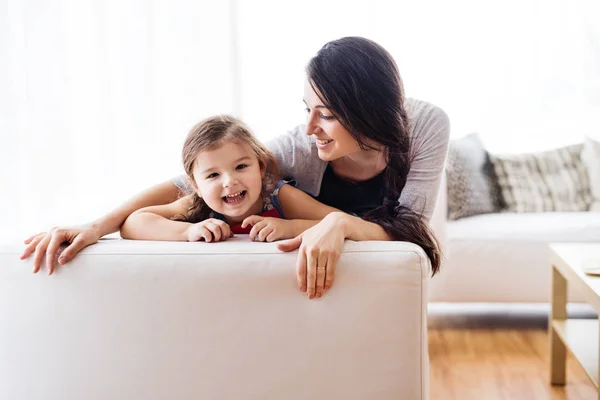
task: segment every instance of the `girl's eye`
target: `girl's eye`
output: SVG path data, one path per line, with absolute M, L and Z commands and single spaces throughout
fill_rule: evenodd
M 214 178 L 218 176 L 218 173 L 212 173 L 206 177 L 208 178 L 206 179 L 209 179 Z
M 305 111 L 306 113 L 310 113 L 310 109 L 307 107 L 306 106 Z
M 243 169 L 248 167 L 249 166 L 245 164 L 241 164 L 237 166 L 236 169 L 239 170 Z

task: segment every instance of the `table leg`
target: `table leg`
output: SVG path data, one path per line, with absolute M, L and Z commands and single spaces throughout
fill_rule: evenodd
M 552 385 L 564 385 L 566 382 L 566 347 L 552 326 L 553 320 L 565 320 L 567 317 L 566 307 L 567 287 L 567 281 L 557 269 L 555 266 L 552 266 L 552 281 L 551 308 L 550 317 L 548 323 L 550 347 L 550 380 Z

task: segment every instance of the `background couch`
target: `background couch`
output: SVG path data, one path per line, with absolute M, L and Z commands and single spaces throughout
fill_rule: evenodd
M 443 243 L 445 259 L 440 272 L 430 281 L 430 302 L 496 302 L 547 303 L 550 298 L 550 270 L 548 244 L 552 242 L 600 242 L 600 213 L 591 211 L 598 202 L 600 170 L 598 164 L 600 148 L 597 142 L 587 139 L 585 146 L 577 145 L 537 154 L 522 154 L 507 156 L 492 155 L 492 164 L 482 146 L 474 134 L 451 142 L 447 165 L 448 181 L 441 190 L 432 223 Z M 508 190 L 511 195 L 508 199 L 516 211 L 494 197 Z M 493 172 L 502 164 L 500 188 L 490 181 L 498 178 Z M 584 301 L 579 297 L 569 292 L 569 301 Z M 545 211 L 533 212 L 521 212 L 535 207 Z M 571 209 L 571 211 L 551 211 L 555 208 Z

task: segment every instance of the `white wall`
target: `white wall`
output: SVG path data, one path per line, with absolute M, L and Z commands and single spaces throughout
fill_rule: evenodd
M 492 152 L 532 151 L 579 141 L 586 134 L 600 136 L 600 32 L 591 19 L 600 14 L 600 3 L 591 0 L 571 2 L 567 0 L 483 2 L 473 0 L 388 1 L 242 1 L 140 0 L 118 1 L 86 0 L 0 0 L 0 239 L 15 238 L 53 226 L 86 222 L 109 210 L 135 192 L 180 173 L 180 147 L 189 128 L 200 119 L 215 113 L 233 113 L 244 118 L 262 139 L 273 137 L 304 121 L 302 92 L 305 63 L 326 41 L 348 35 L 366 36 L 379 42 L 396 57 L 408 95 L 437 103 L 450 114 L 454 138 L 477 130 Z

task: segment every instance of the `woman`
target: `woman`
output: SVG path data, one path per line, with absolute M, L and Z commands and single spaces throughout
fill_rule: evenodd
M 296 179 L 297 187 L 316 197 L 321 202 L 344 211 L 330 214 L 319 223 L 296 238 L 280 242 L 278 248 L 283 251 L 300 249 L 297 262 L 298 287 L 310 297 L 319 297 L 332 285 L 336 264 L 345 240 L 401 240 L 413 242 L 422 247 L 431 260 L 434 273 L 439 269 L 440 257 L 437 241 L 426 226 L 434 208 L 449 141 L 449 120 L 442 110 L 428 103 L 411 99 L 405 101 L 402 82 L 396 65 L 390 54 L 375 42 L 359 37 L 346 37 L 326 44 L 308 63 L 304 94 L 304 100 L 308 114 L 306 126 L 300 126 L 266 145 L 279 158 L 284 178 Z M 29 237 L 22 259 L 27 258 L 35 251 L 34 272 L 39 270 L 44 254 L 50 274 L 60 243 L 71 243 L 57 260 L 61 264 L 68 262 L 83 248 L 98 241 L 102 236 L 117 231 L 128 215 L 140 208 L 175 201 L 186 188 L 183 180 L 179 178 L 158 185 L 140 194 L 109 214 L 87 225 L 70 228 L 60 228 Z

